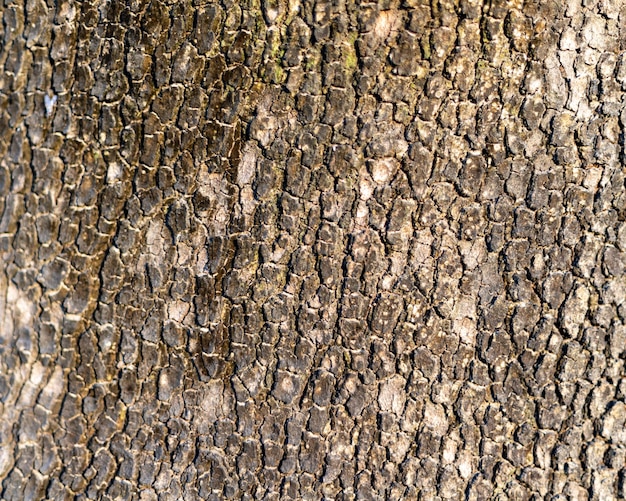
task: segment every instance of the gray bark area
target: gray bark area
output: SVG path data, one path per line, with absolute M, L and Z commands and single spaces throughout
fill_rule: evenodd
M 486 499 L 612 500 L 626 495 L 626 258 L 624 155 L 626 68 L 626 3 L 620 0 L 514 1 L 323 1 L 3 0 L 0 11 L 0 473 L 2 500 L 335 499 L 339 500 Z

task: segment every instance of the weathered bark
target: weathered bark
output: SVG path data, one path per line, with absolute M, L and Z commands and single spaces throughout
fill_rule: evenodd
M 626 70 L 626 3 L 619 0 L 451 1 L 394 0 L 360 4 L 347 0 L 100 1 L 4 0 L 0 38 L 0 471 L 2 499 L 507 499 L 613 499 L 626 495 L 626 318 L 624 145 Z

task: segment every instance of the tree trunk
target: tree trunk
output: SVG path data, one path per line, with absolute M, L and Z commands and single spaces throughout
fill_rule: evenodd
M 2 500 L 136 499 L 145 500 L 245 499 L 368 500 L 465 499 L 613 499 L 626 496 L 626 245 L 624 159 L 626 64 L 626 3 L 619 0 L 554 1 L 392 0 L 361 4 L 350 0 L 180 0 L 4 0 L 0 38 L 0 467 Z

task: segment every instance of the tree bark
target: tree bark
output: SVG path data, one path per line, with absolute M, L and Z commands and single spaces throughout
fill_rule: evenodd
M 0 29 L 0 473 L 2 500 L 137 499 L 143 500 L 300 499 L 383 500 L 438 499 L 614 499 L 626 496 L 626 245 L 624 159 L 626 67 L 626 3 L 619 0 L 551 1 L 397 0 L 363 3 L 346 0 L 180 0 L 3 0 Z

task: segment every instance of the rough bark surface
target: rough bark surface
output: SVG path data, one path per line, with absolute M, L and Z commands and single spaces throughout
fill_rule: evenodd
M 4 0 L 0 13 L 0 469 L 2 500 L 385 499 L 618 499 L 626 495 L 626 245 L 624 159 L 626 64 L 626 3 L 619 0 L 516 1 L 410 0 L 363 3 L 341 0 L 103 1 Z

